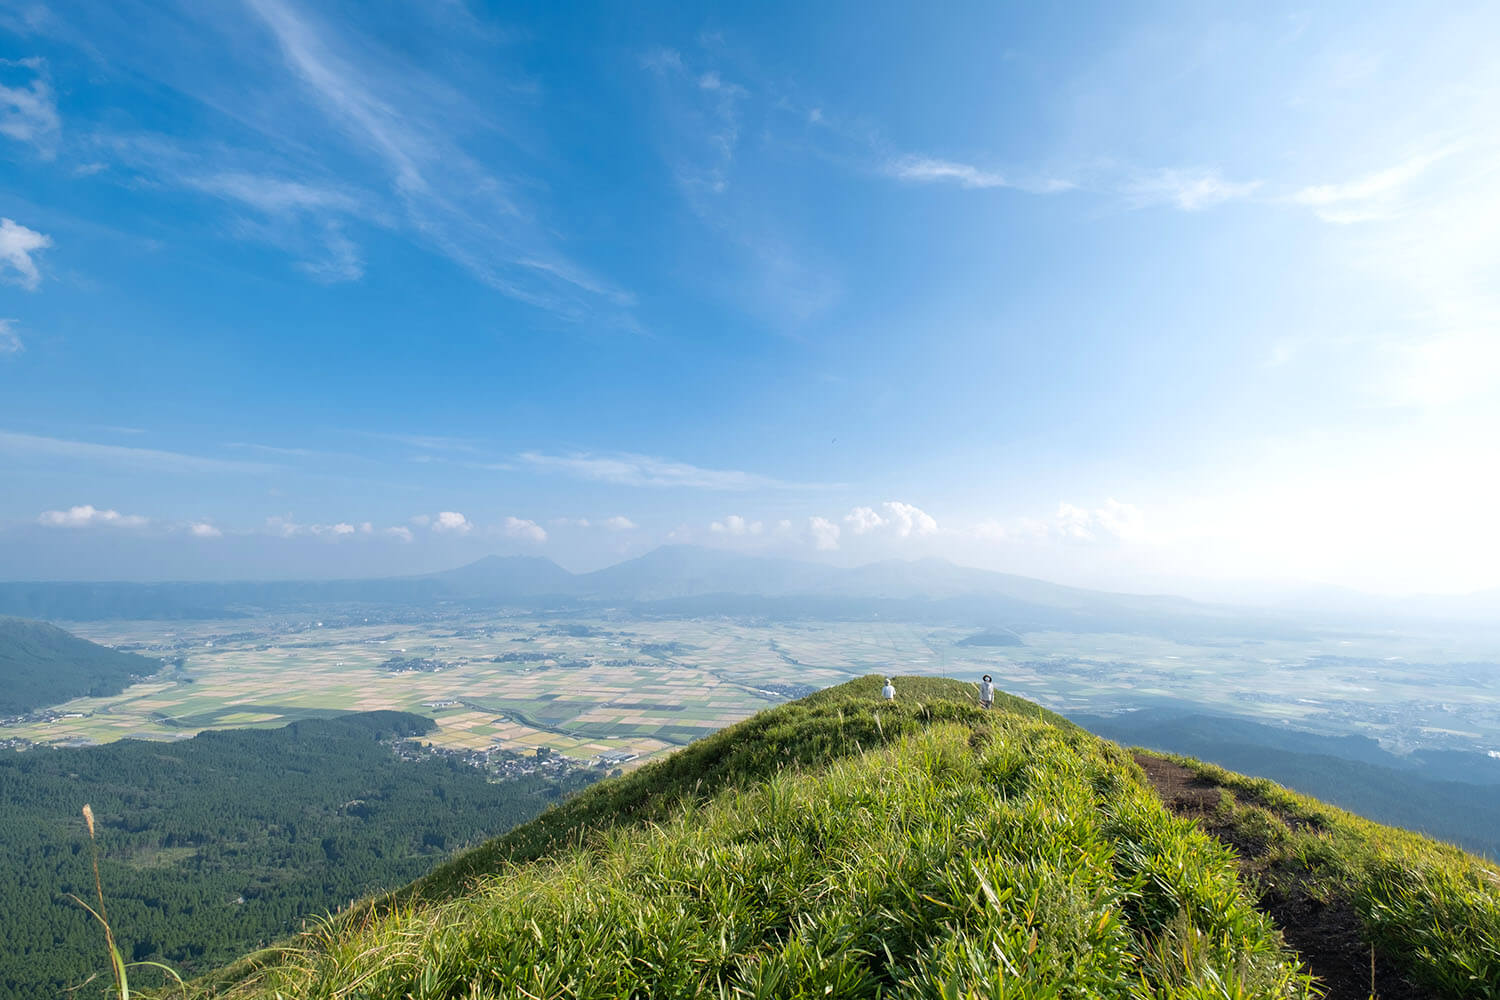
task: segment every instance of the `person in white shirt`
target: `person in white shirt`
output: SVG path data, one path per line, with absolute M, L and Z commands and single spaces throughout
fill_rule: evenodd
M 881 691 L 883 698 L 887 701 L 894 701 L 895 695 L 895 689 L 890 678 L 886 678 L 884 686 Z
M 994 699 L 994 689 L 991 676 L 987 674 L 983 676 L 979 686 L 979 698 L 981 706 L 987 710 L 992 708 Z

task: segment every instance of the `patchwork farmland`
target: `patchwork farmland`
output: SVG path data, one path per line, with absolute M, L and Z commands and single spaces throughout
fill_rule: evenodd
M 165 660 L 164 671 L 112 697 L 79 699 L 0 727 L 0 738 L 52 745 L 81 745 L 127 738 L 174 740 L 213 728 L 268 727 L 339 712 L 394 708 L 435 718 L 434 745 L 456 750 L 504 749 L 529 754 L 542 747 L 579 761 L 648 758 L 802 693 L 869 673 L 934 674 L 972 680 L 991 672 L 1000 687 L 1063 711 L 1104 712 L 1156 704 L 1188 705 L 1316 729 L 1363 732 L 1392 746 L 1435 744 L 1500 732 L 1500 705 L 1454 670 L 1450 660 L 1480 655 L 1417 637 L 1335 637 L 1299 642 L 1233 637 L 1191 645 L 1156 638 L 1101 634 L 1027 633 L 1023 645 L 960 644 L 974 630 L 876 621 L 775 623 L 725 619 L 642 619 L 613 614 L 589 618 L 498 614 L 490 618 L 438 617 L 416 622 L 268 619 L 197 623 L 123 622 L 80 625 L 79 635 Z

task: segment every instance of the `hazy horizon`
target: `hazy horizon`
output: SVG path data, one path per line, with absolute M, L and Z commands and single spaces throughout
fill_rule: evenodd
M 62 2 L 0 11 L 0 579 L 325 579 L 429 573 L 494 553 L 543 555 L 573 570 L 595 569 L 674 542 L 843 564 L 925 556 L 1082 587 L 1216 599 L 1333 587 L 1380 595 L 1462 595 L 1500 588 L 1499 462 L 1500 320 L 1500 145 L 1488 123 L 1500 91 L 1500 8 L 1482 2 L 1377 11 L 1355 3 L 1005 9 L 974 3 L 929 12 L 888 5 L 647 10 L 249 1 L 219 5 Z
M 1500 593 L 1489 590 L 1456 595 L 1412 594 L 1392 596 L 1339 586 L 1266 581 L 1181 580 L 1154 587 L 1151 579 L 1135 578 L 1118 587 L 1094 586 L 1038 575 L 1008 574 L 1044 583 L 1126 595 L 1182 598 L 1208 605 L 1257 607 L 1315 614 L 1333 612 L 1358 618 L 1397 612 L 1412 618 L 1450 618 L 1454 621 L 1486 619 L 1494 613 Z M 429 552 L 436 559 L 431 566 L 384 573 L 375 565 L 365 573 L 339 574 L 322 562 L 306 575 L 287 575 L 269 571 L 260 575 L 224 576 L 211 574 L 81 578 L 64 572 L 27 579 L 0 579 L 0 584 L 116 583 L 131 584 L 203 584 L 282 583 L 399 579 L 447 573 L 495 558 L 544 560 L 576 577 L 627 563 L 663 548 L 684 548 L 750 558 L 788 560 L 814 567 L 852 569 L 890 563 L 934 562 L 962 571 L 1004 572 L 941 556 L 897 556 L 872 560 L 821 558 L 794 553 L 739 552 L 685 543 L 669 543 L 595 564 L 569 564 L 540 553 L 494 552 L 462 555 L 457 562 L 441 560 L 442 552 Z M 1418 605 L 1400 605 L 1400 600 L 1419 600 Z

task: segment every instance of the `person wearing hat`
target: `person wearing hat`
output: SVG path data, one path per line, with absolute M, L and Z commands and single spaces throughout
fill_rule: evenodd
M 887 677 L 884 685 L 881 691 L 883 698 L 887 701 L 894 701 L 895 695 L 895 690 L 891 678 Z
M 994 688 L 991 676 L 987 674 L 983 676 L 979 686 L 979 698 L 982 708 L 987 710 L 992 708 L 994 700 Z

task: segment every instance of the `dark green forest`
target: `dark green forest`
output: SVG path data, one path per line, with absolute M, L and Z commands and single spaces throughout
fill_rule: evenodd
M 109 915 L 126 959 L 166 961 L 186 974 L 216 966 L 300 927 L 303 917 L 325 913 L 371 892 L 408 883 L 455 850 L 508 830 L 593 779 L 582 772 L 560 780 L 530 776 L 493 784 L 479 770 L 448 757 L 399 758 L 390 741 L 431 731 L 432 720 L 404 713 L 372 712 L 295 723 L 281 729 L 208 732 L 177 744 L 125 741 L 98 747 L 0 752 L 0 941 L 0 998 L 22 1000 L 51 997 L 105 969 L 99 930 L 66 893 L 92 900 L 95 891 L 81 806 L 90 803 L 97 821 L 103 883 Z
M 161 662 L 92 643 L 48 624 L 16 618 L 0 617 L 0 717 L 14 716 L 85 695 L 99 696 L 117 693 L 125 688 L 132 676 L 153 674 L 161 668 Z

